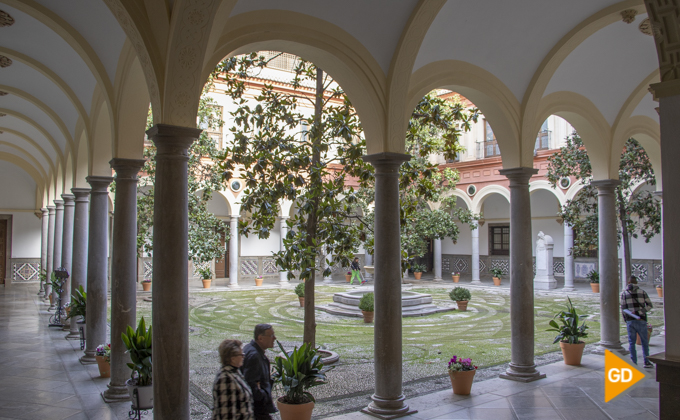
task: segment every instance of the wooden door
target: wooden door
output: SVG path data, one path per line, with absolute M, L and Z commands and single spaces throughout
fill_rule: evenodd
M 221 244 L 225 252 L 224 256 L 219 260 L 215 261 L 215 278 L 226 278 L 228 274 L 229 270 L 229 256 L 228 247 L 224 245 L 226 244 L 225 237 L 225 233 L 221 233 Z
M 7 219 L 0 220 L 0 284 L 4 284 L 5 282 L 6 267 L 7 247 L 7 221 Z

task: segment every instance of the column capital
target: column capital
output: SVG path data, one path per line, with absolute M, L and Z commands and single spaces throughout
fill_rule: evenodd
M 64 201 L 64 205 L 67 206 L 74 206 L 74 204 L 75 196 L 72 194 L 65 193 L 61 195 L 61 196 Z
M 137 181 L 137 175 L 145 163 L 144 159 L 113 158 L 109 163 L 111 167 L 115 170 L 116 174 L 116 181 Z
M 203 130 L 195 128 L 162 124 L 157 124 L 145 132 L 147 136 L 153 141 L 157 149 L 157 153 L 156 157 L 168 157 L 173 156 L 188 159 L 187 150 L 192 143 L 198 138 Z
M 57 210 L 62 209 L 63 209 L 64 200 L 55 199 L 53 201 Z
M 55 214 L 56 207 L 52 205 L 48 206 L 47 205 L 48 214 Z
M 236 215 L 233 214 L 229 215 L 230 219 L 234 220 L 235 219 L 239 219 L 240 215 Z
M 663 191 L 656 191 L 652 193 L 652 195 L 658 198 L 663 201 Z
M 498 172 L 502 175 L 505 176 L 509 179 L 510 183 L 510 187 L 521 186 L 526 186 L 532 176 L 538 173 L 538 169 L 534 168 L 522 167 L 518 167 L 514 168 L 506 169 L 502 169 Z
M 44 214 L 42 215 L 48 214 L 49 210 L 48 208 L 44 207 L 39 210 Z
M 78 202 L 89 202 L 89 197 L 91 190 L 91 188 L 72 188 L 71 190 L 75 197 L 75 201 Z
M 90 185 L 92 187 L 91 192 L 92 194 L 103 193 L 108 193 L 108 188 L 112 181 L 113 181 L 113 177 L 105 176 L 89 176 L 85 179 Z
M 412 158 L 411 155 L 393 152 L 383 152 L 375 154 L 367 155 L 362 157 L 364 161 L 370 163 L 374 166 L 378 173 L 398 173 L 398 169 L 402 163 L 408 161 Z
M 605 179 L 603 180 L 597 180 L 591 181 L 591 185 L 595 186 L 598 190 L 598 194 L 607 193 L 613 193 L 616 187 L 621 184 L 621 180 L 609 179 Z

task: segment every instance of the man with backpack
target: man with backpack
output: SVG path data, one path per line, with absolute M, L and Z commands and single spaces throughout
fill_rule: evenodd
M 626 322 L 629 342 L 629 349 L 631 358 L 634 364 L 637 364 L 636 341 L 636 336 L 639 335 L 643 350 L 644 364 L 644 368 L 653 368 L 654 366 L 649 359 L 649 342 L 647 328 L 647 313 L 653 306 L 649 297 L 646 292 L 638 287 L 636 276 L 631 276 L 629 280 L 626 288 L 621 295 L 620 302 L 624 320 Z

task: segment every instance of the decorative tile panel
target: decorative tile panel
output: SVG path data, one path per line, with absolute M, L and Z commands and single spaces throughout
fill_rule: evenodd
M 450 272 L 451 268 L 450 262 L 448 258 L 442 258 L 442 271 L 443 273 L 447 273 Z
M 29 263 L 31 262 L 24 262 L 20 263 L 14 263 L 12 271 L 12 281 L 18 283 L 39 281 L 40 266 L 40 262 Z
M 553 264 L 553 268 L 554 274 L 561 274 L 563 275 L 565 271 L 565 267 L 564 262 L 560 261 L 554 261 Z
M 648 280 L 648 268 L 647 264 L 641 263 L 637 263 L 639 264 L 631 264 L 632 274 L 636 276 L 640 282 L 647 282 Z
M 241 260 L 240 273 L 240 274 L 245 275 L 257 275 L 258 263 L 257 259 L 243 259 L 245 260 Z
M 658 274 L 654 279 L 654 283 L 662 283 L 663 277 L 663 265 L 661 264 L 654 264 L 654 268 L 655 270 Z
M 461 273 L 465 273 L 469 272 L 469 268 L 470 266 L 467 259 L 461 258 L 456 258 L 454 261 L 453 265 L 453 269 L 452 271 L 460 272 Z
M 279 272 L 279 270 L 274 259 L 272 258 L 265 258 L 263 261 L 263 272 L 265 275 L 268 274 L 275 274 Z
M 596 263 L 592 262 L 575 262 L 575 269 L 574 278 L 587 278 L 588 273 L 591 271 L 596 270 Z
M 152 261 L 144 261 L 143 264 L 143 278 L 146 280 L 150 280 L 152 279 L 153 269 L 153 265 Z
M 479 272 L 481 273 L 485 271 L 486 269 L 486 265 L 482 259 L 480 259 L 479 262 Z
M 497 268 L 502 270 L 503 274 L 507 275 L 509 272 L 509 260 L 491 260 L 491 267 L 492 269 Z

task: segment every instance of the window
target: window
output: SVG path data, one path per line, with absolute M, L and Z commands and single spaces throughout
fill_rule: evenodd
M 548 120 L 545 120 L 538 134 L 536 139 L 535 150 L 546 150 L 550 148 L 551 131 L 548 128 Z
M 489 123 L 485 119 L 485 139 L 483 148 L 484 152 L 484 156 L 485 158 L 497 156 L 500 156 L 500 152 L 495 135 Z
M 298 65 L 300 58 L 292 54 L 275 51 L 261 51 L 260 54 L 265 57 L 266 60 L 272 60 L 268 62 L 268 67 L 289 72 L 293 72 L 295 68 Z
M 223 126 L 215 124 L 217 126 L 209 127 L 207 123 L 203 123 L 200 128 L 204 129 L 209 137 L 214 140 L 218 149 L 221 150 L 223 147 Z M 223 107 L 216 105 L 211 105 L 210 108 L 212 108 L 213 113 L 213 117 L 218 121 L 222 121 L 223 113 Z
M 510 225 L 489 225 L 489 255 L 509 255 L 510 245 Z

